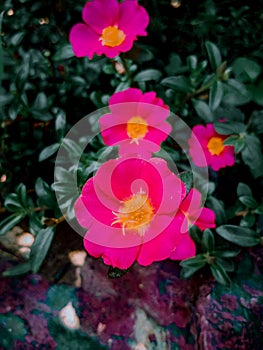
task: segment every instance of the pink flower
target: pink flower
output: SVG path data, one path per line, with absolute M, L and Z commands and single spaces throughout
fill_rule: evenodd
M 149 22 L 149 16 L 143 7 L 138 4 L 136 0 L 125 0 L 120 3 L 116 0 L 92 0 L 87 2 L 83 9 L 82 18 L 85 23 L 78 23 L 71 29 L 69 38 L 76 56 L 81 57 L 87 56 L 90 60 L 94 54 L 100 55 L 105 54 L 108 58 L 113 58 L 117 56 L 122 52 L 126 52 L 130 50 L 138 36 L 143 36 L 147 35 L 145 30 Z
M 211 166 L 213 170 L 218 171 L 218 170 L 227 166 L 233 166 L 235 162 L 235 155 L 233 146 L 225 146 L 223 143 L 228 136 L 223 135 L 219 135 L 215 130 L 213 124 L 208 124 L 205 126 L 200 125 L 193 127 L 192 134 L 188 142 L 189 144 L 189 153 L 192 158 L 195 165 L 201 167 Z M 206 159 L 206 163 L 200 155 L 199 149 L 195 146 L 200 143 Z
M 103 140 L 106 145 L 120 145 L 119 152 L 120 156 L 125 156 L 138 155 L 145 158 L 150 158 L 153 152 L 158 152 L 160 148 L 160 143 L 165 140 L 172 129 L 170 125 L 165 120 L 169 115 L 169 108 L 164 103 L 162 99 L 156 97 L 155 92 L 148 92 L 143 94 L 141 90 L 134 88 L 130 88 L 124 91 L 118 92 L 111 96 L 109 103 L 111 114 L 107 114 L 100 118 L 100 124 Z
M 105 264 L 124 269 L 130 267 L 136 260 L 140 264 L 146 266 L 155 261 L 167 259 L 179 246 L 185 235 L 181 233 L 182 219 L 177 217 L 177 211 L 180 206 L 185 195 L 185 186 L 175 174 L 171 172 L 163 159 L 153 158 L 147 161 L 143 159 L 134 158 L 126 159 L 111 159 L 102 165 L 94 177 L 88 180 L 84 186 L 81 194 L 75 204 L 76 217 L 80 225 L 88 229 L 84 239 L 84 245 L 89 254 L 97 258 L 102 257 Z M 184 243 L 184 257 L 192 257 L 192 242 L 190 246 Z
M 201 229 L 201 230 L 205 230 L 207 228 L 215 228 L 215 213 L 210 209 L 201 207 L 201 195 L 199 191 L 193 188 L 182 202 L 180 206 L 179 210 L 177 214 L 177 220 L 181 222 L 180 233 L 184 234 L 183 238 L 179 244 L 170 256 L 171 259 L 176 260 L 182 260 L 194 256 L 196 253 L 196 249 L 195 245 L 188 232 L 189 225 L 195 225 Z

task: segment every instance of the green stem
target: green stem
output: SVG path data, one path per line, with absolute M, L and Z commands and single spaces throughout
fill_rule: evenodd
M 192 93 L 189 93 L 186 97 L 184 102 L 183 105 L 196 96 L 210 89 L 211 86 L 217 81 L 217 77 L 215 77 L 213 78 L 204 85 L 202 86 L 198 89 Z
M 129 69 L 129 68 L 125 59 L 125 57 L 124 59 L 120 53 L 119 57 L 120 61 L 123 65 L 125 70 L 125 74 L 127 79 L 127 81 L 131 82 L 132 81 L 132 77 L 130 72 Z

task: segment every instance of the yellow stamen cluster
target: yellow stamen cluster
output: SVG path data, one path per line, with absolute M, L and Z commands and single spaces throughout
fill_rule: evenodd
M 122 30 L 118 29 L 118 27 L 116 26 L 109 26 L 105 28 L 104 28 L 101 35 L 100 40 L 102 41 L 102 45 L 104 46 L 115 47 L 121 45 L 125 39 L 126 36 Z
M 225 147 L 223 143 L 223 139 L 219 137 L 212 137 L 209 141 L 207 145 L 207 147 L 211 155 L 220 155 L 224 149 Z
M 148 131 L 148 127 L 147 123 L 144 119 L 139 116 L 135 116 L 131 118 L 130 118 L 127 123 L 127 135 L 132 139 L 131 142 L 139 143 L 139 139 L 143 139 Z
M 123 235 L 125 235 L 125 230 L 127 229 L 137 233 L 142 236 L 146 231 L 153 217 L 154 213 L 154 209 L 150 202 L 148 196 L 142 190 L 136 194 L 134 194 L 129 198 L 123 201 L 121 206 L 118 212 L 113 212 L 116 218 L 111 225 L 120 224 L 122 228 Z

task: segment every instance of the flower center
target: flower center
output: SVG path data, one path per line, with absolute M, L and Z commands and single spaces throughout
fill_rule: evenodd
M 133 116 L 135 117 L 130 118 L 127 123 L 127 132 L 128 136 L 132 139 L 132 142 L 136 142 L 138 145 L 138 140 L 141 139 L 143 139 L 146 134 L 148 131 L 147 122 L 142 118 L 138 116 Z
M 141 191 L 138 193 L 133 195 L 129 198 L 123 201 L 121 206 L 118 212 L 113 212 L 116 218 L 112 223 L 112 225 L 117 224 L 121 224 L 122 228 L 123 235 L 125 235 L 125 229 L 130 229 L 135 231 L 142 236 L 146 231 L 153 217 L 154 213 L 154 209 L 151 204 L 147 196 L 148 195 Z
M 223 151 L 225 147 L 223 143 L 223 139 L 219 137 L 212 137 L 209 141 L 207 145 L 207 147 L 211 155 L 220 155 L 222 151 Z
M 119 46 L 124 41 L 126 36 L 122 30 L 118 29 L 118 27 L 116 26 L 109 26 L 105 28 L 104 28 L 101 35 L 100 40 L 102 41 L 102 45 L 108 46 L 111 47 Z

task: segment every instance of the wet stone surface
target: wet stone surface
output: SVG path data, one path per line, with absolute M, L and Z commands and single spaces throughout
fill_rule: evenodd
M 0 333 L 4 336 L 8 332 L 7 343 L 2 341 L 2 349 L 111 349 L 115 350 L 176 349 L 263 349 L 263 282 L 258 266 L 252 274 L 236 274 L 232 288 L 228 288 L 215 284 L 212 280 L 205 282 L 201 275 L 188 280 L 180 280 L 179 275 L 179 268 L 177 263 L 170 261 L 155 263 L 148 267 L 135 266 L 126 274 L 118 279 L 107 278 L 108 267 L 99 260 L 87 257 L 85 265 L 78 270 L 81 280 L 81 287 L 75 286 L 77 268 L 71 267 L 61 280 L 55 283 L 42 275 L 28 275 L 22 278 L 0 278 Z M 6 255 L 1 262 L 1 272 L 15 263 Z M 255 257 L 245 257 L 251 261 L 256 262 Z M 10 324 L 15 326 L 11 330 L 6 328 Z

